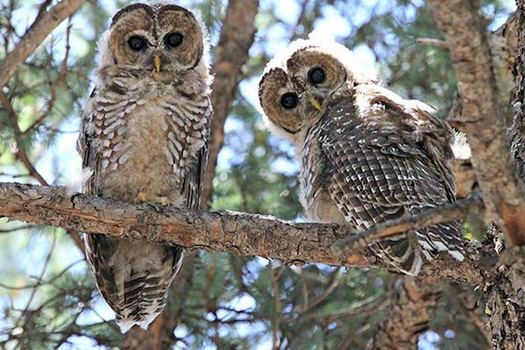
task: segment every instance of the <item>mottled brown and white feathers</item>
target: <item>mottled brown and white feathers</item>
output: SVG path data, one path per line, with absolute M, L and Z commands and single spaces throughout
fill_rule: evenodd
M 207 142 L 212 111 L 209 97 L 210 85 L 207 38 L 202 26 L 191 12 L 179 6 L 168 4 L 133 4 L 122 9 L 113 17 L 110 27 L 99 42 L 100 60 L 96 73 L 95 88 L 85 108 L 78 146 L 83 158 L 83 168 L 88 177 L 83 192 L 130 202 L 172 204 L 183 208 L 198 209 L 203 171 L 207 157 Z M 165 307 L 168 290 L 182 261 L 182 248 L 174 245 L 164 245 L 129 239 L 120 239 L 100 234 L 85 234 L 86 254 L 100 292 L 116 314 L 116 320 L 124 333 L 135 324 L 146 328 Z
M 447 124 L 431 115 L 431 108 L 421 102 L 406 100 L 380 86 L 375 76 L 361 69 L 348 50 L 339 44 L 299 40 L 292 44 L 288 54 L 270 62 L 260 82 L 259 96 L 265 119 L 271 130 L 293 142 L 296 147 L 296 155 L 301 164 L 300 179 L 304 209 L 311 220 L 323 222 L 350 223 L 358 229 L 367 229 L 375 224 L 455 201 L 454 179 L 449 166 L 452 153 L 453 132 Z M 379 256 L 385 259 L 398 271 L 409 274 L 418 274 L 424 258 L 431 259 L 439 251 L 446 251 L 459 260 L 463 259 L 463 245 L 457 222 L 448 222 L 405 234 L 398 238 L 377 243 L 369 247 Z

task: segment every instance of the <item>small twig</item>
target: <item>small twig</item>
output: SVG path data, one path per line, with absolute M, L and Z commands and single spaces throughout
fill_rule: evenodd
M 50 10 L 38 16 L 34 23 L 31 25 L 13 51 L 8 54 L 2 62 L 0 66 L 0 88 L 5 85 L 20 66 L 36 49 L 53 30 L 66 18 L 72 15 L 82 4 L 86 0 L 62 0 Z
M 31 290 L 31 293 L 29 298 L 22 312 L 22 314 L 26 314 L 28 312 L 34 298 L 36 294 L 36 292 L 38 288 L 42 283 L 44 275 L 48 268 L 49 264 L 50 261 L 55 248 L 56 242 L 56 235 L 52 235 L 52 244 L 46 257 L 44 263 L 44 265 L 39 275 L 35 284 L 36 287 Z
M 445 50 L 449 50 L 448 45 L 446 41 L 438 39 L 430 38 L 417 38 L 416 41 L 417 43 L 422 45 L 429 46 Z
M 0 90 L 0 102 L 3 108 L 6 110 L 9 121 L 11 123 L 11 127 L 13 131 L 16 144 L 16 156 L 19 161 L 23 164 L 31 176 L 37 180 L 41 185 L 47 186 L 48 184 L 46 180 L 43 177 L 36 169 L 31 162 L 27 153 L 23 147 L 22 142 L 23 134 L 20 129 L 18 123 L 18 118 L 15 112 L 11 103 L 5 94 Z
M 279 349 L 280 345 L 280 338 L 279 334 L 280 332 L 281 310 L 280 294 L 279 281 L 279 273 L 275 274 L 275 269 L 270 266 L 268 270 L 270 275 L 272 288 L 274 296 L 274 306 L 272 324 L 272 349 L 275 350 Z M 283 269 L 280 267 L 276 269 Z
M 302 0 L 301 9 L 298 16 L 296 21 L 293 27 L 290 31 L 291 35 L 289 39 L 290 42 L 296 39 L 297 39 L 297 31 L 299 27 L 303 22 L 305 16 L 307 12 L 307 8 L 310 1 L 308 0 Z
M 70 36 L 72 27 L 71 18 L 70 16 L 68 20 L 68 25 L 66 31 L 66 37 L 65 52 L 64 57 L 62 61 L 61 68 L 58 77 L 52 82 L 50 82 L 50 97 L 47 103 L 47 108 L 36 119 L 23 133 L 24 134 L 28 135 L 42 124 L 51 113 L 54 108 L 56 100 L 57 94 L 57 89 L 65 82 L 68 75 L 68 62 L 70 51 Z
M 376 241 L 393 238 L 408 231 L 413 230 L 443 222 L 456 220 L 465 218 L 469 213 L 481 213 L 484 209 L 483 202 L 480 195 L 473 195 L 472 197 L 444 206 L 424 211 L 419 214 L 407 217 L 403 217 L 395 220 L 391 220 L 375 225 L 366 231 L 349 236 L 334 243 L 333 248 L 337 254 L 344 255 L 347 249 L 353 250 L 367 246 Z
M 342 276 L 340 273 L 342 267 L 339 267 L 332 272 L 330 280 L 328 286 L 320 296 L 307 305 L 303 307 L 299 308 L 298 313 L 299 315 L 303 314 L 316 307 L 322 303 L 330 296 L 340 283 Z

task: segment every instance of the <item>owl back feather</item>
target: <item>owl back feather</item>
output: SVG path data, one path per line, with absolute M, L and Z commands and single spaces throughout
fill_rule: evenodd
M 455 201 L 454 181 L 447 161 L 453 156 L 449 144 L 452 140 L 452 132 L 445 123 L 431 116 L 427 112 L 400 105 L 382 95 L 378 98 L 368 94 L 369 111 L 361 114 L 353 97 L 349 96 L 330 106 L 321 121 L 309 131 L 303 151 L 303 159 L 311 156 L 309 148 L 318 146 L 320 159 L 324 166 L 318 175 L 330 178 L 326 189 L 346 220 L 359 229 L 366 230 L 378 223 L 416 214 L 426 209 Z M 453 221 L 431 226 L 371 245 L 371 250 L 384 259 L 400 272 L 417 276 L 425 259 L 430 260 L 439 252 L 444 251 L 461 261 L 464 253 L 458 221 Z M 371 92 L 380 93 L 382 89 L 375 87 L 370 91 L 363 91 L 364 87 L 359 87 L 354 93 Z
M 259 98 L 267 123 L 272 131 L 295 143 L 297 157 L 301 164 L 300 178 L 304 207 L 310 219 L 323 222 L 351 223 L 357 230 L 364 230 L 385 221 L 415 214 L 423 210 L 455 201 L 454 177 L 448 164 L 453 155 L 451 146 L 453 133 L 446 123 L 432 116 L 433 108 L 421 102 L 403 99 L 380 85 L 375 75 L 362 68 L 346 47 L 324 39 L 320 42 L 316 40 L 297 40 L 268 64 L 259 84 Z M 374 244 L 370 248 L 398 271 L 408 274 L 417 274 L 425 258 L 430 259 L 440 251 L 446 251 L 458 260 L 464 259 L 462 241 L 458 222 L 448 222 L 405 233 L 399 237 Z

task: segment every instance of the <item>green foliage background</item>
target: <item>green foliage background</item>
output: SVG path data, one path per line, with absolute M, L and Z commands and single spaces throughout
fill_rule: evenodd
M 250 52 L 252 57 L 243 70 L 244 77 L 226 124 L 226 138 L 216 175 L 213 208 L 274 215 L 283 219 L 304 220 L 298 200 L 297 168 L 291 145 L 269 134 L 263 124 L 254 99 L 257 80 L 269 58 L 290 39 L 304 37 L 325 21 L 335 17 L 348 21 L 349 30 L 336 39 L 351 48 L 365 51 L 378 62 L 377 66 L 385 83 L 405 97 L 422 100 L 438 108 L 442 117 L 448 112 L 456 84 L 449 55 L 445 50 L 416 44 L 416 37 L 441 38 L 423 1 L 293 0 L 288 5 L 297 10 L 304 4 L 306 11 L 300 20 L 282 11 L 282 2 L 261 0 L 256 41 Z M 383 271 L 350 270 L 321 265 L 287 266 L 261 258 L 197 251 L 186 262 L 191 272 L 183 284 L 174 286 L 168 310 L 176 320 L 172 346 L 176 348 L 209 349 L 266 349 L 277 343 L 279 348 L 314 349 L 363 348 L 388 306 L 388 298 L 394 289 L 395 277 Z M 117 348 L 123 339 L 113 322 L 108 308 L 94 289 L 94 282 L 80 253 L 66 232 L 60 229 L 37 227 L 0 219 L 0 348 L 62 349 Z M 50 184 L 71 184 L 81 164 L 73 150 L 81 109 L 89 90 L 89 76 L 95 65 L 96 42 L 113 11 L 129 2 L 88 1 L 71 20 L 71 31 L 64 22 L 18 72 L 3 91 L 12 104 L 21 132 L 17 143 L 9 111 L 0 108 L 0 181 L 35 182 L 14 154 L 23 149 Z M 476 349 L 488 346 L 454 299 L 454 291 L 443 294 L 437 316 L 430 330 L 420 337 L 420 347 L 426 349 Z M 39 4 L 34 1 L 0 0 L 0 60 L 14 47 L 33 19 Z M 199 11 L 210 32 L 212 43 L 217 43 L 226 3 L 218 0 L 192 1 L 181 2 Z M 509 0 L 483 0 L 483 10 L 492 29 L 505 18 L 514 4 Z

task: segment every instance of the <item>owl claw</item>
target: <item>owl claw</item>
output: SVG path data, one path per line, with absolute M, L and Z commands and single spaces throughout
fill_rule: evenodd
M 169 201 L 168 197 L 160 196 L 149 197 L 142 191 L 137 194 L 135 201 L 138 203 L 147 203 L 155 205 L 166 206 L 170 205 L 170 201 Z
M 147 202 L 147 197 L 145 193 L 141 191 L 141 192 L 138 193 L 135 199 L 135 201 L 139 203 L 143 203 Z
M 170 203 L 169 199 L 166 197 L 156 197 L 154 200 L 156 203 L 161 205 L 162 206 L 168 206 Z

